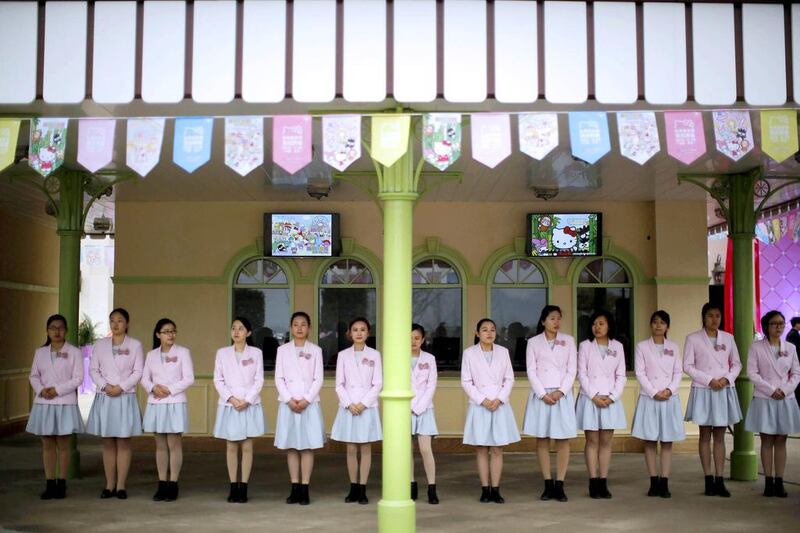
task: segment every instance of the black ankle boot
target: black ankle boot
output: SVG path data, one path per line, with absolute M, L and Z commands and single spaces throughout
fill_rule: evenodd
M 659 476 L 650 476 L 650 487 L 647 493 L 647 497 L 655 497 L 659 496 Z
M 56 479 L 46 479 L 46 486 L 45 491 L 40 494 L 40 499 L 45 500 L 55 499 L 56 489 Z
M 714 481 L 714 476 L 706 475 L 705 478 L 705 488 L 704 495 L 709 496 L 716 496 L 716 489 Z
M 553 498 L 554 488 L 554 484 L 552 479 L 545 479 L 544 482 L 544 490 L 539 499 L 543 501 L 548 501 Z
M 608 488 L 608 478 L 598 478 L 598 495 L 603 499 L 611 499 L 612 495 Z
M 428 503 L 433 505 L 439 504 L 439 501 L 436 488 L 436 484 L 429 484 L 427 493 L 428 497 Z
M 714 488 L 716 495 L 727 498 L 731 496 L 730 492 L 727 490 L 724 484 L 724 479 L 720 476 L 716 476 L 714 479 Z
M 299 487 L 299 505 L 310 505 L 309 488 L 309 484 L 301 484 Z
M 487 503 L 492 501 L 491 498 L 490 487 L 488 486 L 482 486 L 481 489 L 481 496 L 479 500 L 482 503 Z
M 771 497 L 775 496 L 774 477 L 765 477 L 765 484 L 763 496 L 767 497 Z
M 344 501 L 347 503 L 357 502 L 359 498 L 359 485 L 356 483 L 350 483 L 350 490 Z
M 659 486 L 658 495 L 662 498 L 671 498 L 671 493 L 668 486 L 668 478 L 663 477 L 659 479 Z
M 164 499 L 164 501 L 168 502 L 172 502 L 177 500 L 179 491 L 178 481 L 167 481 L 167 487 Z
M 598 478 L 589 478 L 589 494 L 590 498 L 595 499 L 599 499 L 600 497 L 598 490 Z
M 411 483 L 410 490 L 410 494 L 411 500 L 416 501 L 418 497 L 418 485 L 416 481 L 412 481 Z
M 230 484 L 230 489 L 229 494 L 226 500 L 230 503 L 235 503 L 238 499 L 238 484 L 237 482 L 233 482 L 231 483 Z
M 504 499 L 501 495 L 499 490 L 499 486 L 495 487 L 490 487 L 490 497 L 492 502 L 500 504 L 506 503 Z
M 300 499 L 299 489 L 300 485 L 299 483 L 291 483 L 291 491 L 289 496 L 285 499 L 286 504 L 295 504 L 299 503 Z
M 237 503 L 248 503 L 248 483 L 239 483 L 238 496 Z
M 154 501 L 162 501 L 165 499 L 167 487 L 168 482 L 159 480 L 157 490 L 151 499 Z
M 359 494 L 358 503 L 364 505 L 368 504 L 369 502 L 366 492 L 366 484 L 360 484 L 358 485 L 359 489 Z
M 553 498 L 561 502 L 565 502 L 569 500 L 564 490 L 564 480 L 555 480 L 553 488 Z
M 785 490 L 782 477 L 775 477 L 774 482 L 774 497 L 784 498 L 788 497 L 788 493 Z
M 56 479 L 56 486 L 55 499 L 64 499 L 66 496 L 66 479 Z

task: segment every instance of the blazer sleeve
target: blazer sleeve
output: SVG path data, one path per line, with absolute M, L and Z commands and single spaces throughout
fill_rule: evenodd
M 505 371 L 504 373 L 502 386 L 498 394 L 498 399 L 504 404 L 508 403 L 514 382 L 514 374 L 509 354 L 506 351 Z
M 791 349 L 787 347 L 789 357 L 791 357 L 792 363 L 789 371 L 780 389 L 787 395 L 794 391 L 800 383 L 800 361 L 798 361 L 798 356 L 795 349 L 793 354 Z
M 365 405 L 369 405 L 377 402 L 380 393 L 382 389 L 382 359 L 380 355 L 376 353 L 375 360 L 375 366 L 372 373 L 372 377 L 371 386 L 360 402 Z
M 263 354 L 261 350 L 255 348 L 255 354 L 253 357 L 256 368 L 253 384 L 249 388 L 246 393 L 245 401 L 253 405 L 259 397 L 263 388 L 264 380 Z
M 150 394 L 155 384 L 153 379 L 152 364 L 153 358 L 148 354 L 145 359 L 145 361 L 142 373 L 142 377 L 140 381 L 140 384 L 145 391 Z
M 463 353 L 462 358 L 461 379 L 462 387 L 465 391 L 468 397 L 477 405 L 481 405 L 486 398 L 484 394 L 479 391 L 475 384 L 470 365 L 467 353 Z
M 95 344 L 92 350 L 92 354 L 90 360 L 90 375 L 97 388 L 101 392 L 108 383 L 103 376 L 100 367 L 100 355 L 97 350 L 97 344 Z
M 635 349 L 635 374 L 640 385 L 642 391 L 646 395 L 651 398 L 658 392 L 647 376 L 646 369 L 645 357 L 640 347 L 637 345 Z
M 752 343 L 748 351 L 747 373 L 755 388 L 759 392 L 768 396 L 771 396 L 775 389 L 760 373 L 758 365 L 758 348 L 757 343 Z
M 536 372 L 536 362 L 534 346 L 534 342 L 528 341 L 526 348 L 526 371 L 530 384 L 535 396 L 538 398 L 542 398 L 546 394 L 546 390 L 542 382 L 539 378 Z
M 315 361 L 313 379 L 308 391 L 303 397 L 307 401 L 310 403 L 314 401 L 319 395 L 324 382 L 324 374 L 322 353 L 320 348 L 315 348 L 314 353 L 314 357 Z
M 674 351 L 674 355 L 673 376 L 669 386 L 669 389 L 673 395 L 677 394 L 679 390 L 680 385 L 683 375 L 683 366 L 680 355 L 678 351 L 677 345 L 675 345 Z
M 215 387 L 219 394 L 220 398 L 223 402 L 227 402 L 232 395 L 231 389 L 226 383 L 224 372 L 223 357 L 222 351 L 218 350 L 216 355 L 215 362 L 214 375 L 213 379 Z
M 609 396 L 611 400 L 615 401 L 619 400 L 622 396 L 626 382 L 627 382 L 626 369 L 624 350 L 620 347 L 620 353 L 617 355 L 618 363 L 615 370 L 615 378 L 613 390 Z
M 57 384 L 55 388 L 57 393 L 59 396 L 74 393 L 83 381 L 84 373 L 82 353 L 77 349 L 76 352 L 77 352 L 73 358 L 73 363 L 72 372 L 69 381 L 61 384 Z
M 276 362 L 274 374 L 274 382 L 279 394 L 279 398 L 285 398 L 292 399 L 287 385 L 285 379 L 284 360 L 285 358 L 279 349 L 276 359 Z
M 742 369 L 742 365 L 738 351 L 738 348 L 732 336 L 731 338 L 731 349 L 728 360 L 729 366 L 729 371 L 725 376 L 729 381 L 731 386 L 733 386 L 736 379 L 739 375 Z
M 38 362 L 38 358 L 36 352 L 35 352 L 29 375 L 29 381 L 37 397 L 40 395 L 41 391 L 45 388 L 43 383 L 41 379 L 41 373 Z
M 566 396 L 572 389 L 576 378 L 577 368 L 577 350 L 573 340 L 571 339 L 568 347 L 570 351 L 567 364 L 567 370 L 562 380 L 559 390 Z
M 137 344 L 135 350 L 133 368 L 131 374 L 120 383 L 120 387 L 127 390 L 136 385 L 141 379 L 143 373 L 144 359 L 141 344 Z
M 691 336 L 686 338 L 684 348 L 684 357 L 683 364 L 685 373 L 689 375 L 692 379 L 705 385 L 709 384 L 712 378 L 711 376 L 700 370 L 696 366 L 694 344 Z
M 182 393 L 190 387 L 194 383 L 195 377 L 194 379 L 193 363 L 190 351 L 187 349 L 181 358 L 181 379 L 174 383 L 168 387 L 171 395 L 176 395 Z
M 339 399 L 340 407 L 347 408 L 353 403 L 347 391 L 346 382 L 346 373 L 344 367 L 345 363 L 341 353 L 337 356 L 336 375 L 336 383 L 335 390 Z
M 433 397 L 435 393 L 438 381 L 438 371 L 434 357 L 430 363 L 429 376 L 425 390 L 415 399 L 417 400 L 412 399 L 412 409 L 418 416 L 427 409 L 422 409 L 418 413 L 416 409 L 420 406 L 431 406 L 433 401 Z
M 591 389 L 588 371 L 589 359 L 589 350 L 591 350 L 591 344 L 587 343 L 581 343 L 579 347 L 577 358 L 577 375 L 581 388 L 588 393 L 589 397 L 592 398 L 597 394 L 598 391 Z

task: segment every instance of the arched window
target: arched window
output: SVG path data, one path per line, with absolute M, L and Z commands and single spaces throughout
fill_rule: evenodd
M 633 369 L 633 323 L 632 319 L 633 289 L 632 277 L 626 267 L 616 260 L 603 257 L 588 263 L 579 274 L 576 290 L 577 328 L 577 342 L 591 338 L 591 324 L 589 323 L 591 316 L 596 310 L 605 309 L 613 315 L 616 325 L 617 338 L 623 345 L 625 351 L 627 368 Z
M 495 272 L 490 285 L 491 316 L 497 326 L 497 343 L 508 348 L 514 369 L 522 371 L 526 369 L 525 351 L 527 339 L 535 334 L 537 321 L 543 307 L 547 304 L 548 290 L 544 275 L 534 262 L 525 258 L 516 258 L 504 262 Z
M 376 286 L 373 274 L 366 265 L 355 259 L 340 259 L 329 266 L 321 276 L 319 291 L 319 344 L 322 349 L 326 368 L 335 369 L 338 352 L 350 346 L 351 342 L 346 334 L 349 323 L 354 317 L 363 316 L 370 321 L 371 329 L 367 345 L 375 349 L 377 333 L 377 301 Z
M 427 341 L 427 350 L 436 355 L 438 369 L 458 369 L 460 365 L 462 330 L 462 284 L 459 274 L 452 265 L 442 259 L 432 258 L 420 261 L 413 267 L 412 274 L 413 293 L 412 314 L 413 322 L 419 323 L 426 329 Z
M 286 274 L 276 262 L 262 257 L 246 262 L 237 272 L 233 280 L 232 299 L 232 317 L 241 316 L 246 318 L 251 322 L 253 329 L 251 337 L 252 343 L 263 350 L 264 360 L 264 368 L 269 370 L 274 369 L 277 347 L 289 339 L 290 297 L 290 285 Z

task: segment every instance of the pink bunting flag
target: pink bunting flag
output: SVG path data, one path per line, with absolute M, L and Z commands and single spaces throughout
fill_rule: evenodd
M 491 168 L 494 168 L 511 154 L 511 144 L 510 119 L 508 114 L 480 113 L 471 115 L 471 128 L 472 158 Z
M 718 151 L 734 161 L 738 161 L 753 149 L 754 145 L 749 111 L 741 111 L 726 110 L 713 112 L 713 117 L 716 145 Z
M 97 171 L 110 163 L 112 159 L 116 121 L 112 119 L 80 119 L 78 125 L 78 144 L 77 161 L 92 173 Z
M 310 163 L 312 158 L 312 117 L 307 115 L 285 115 L 273 117 L 273 162 L 291 174 L 295 173 Z
M 667 141 L 667 151 L 669 155 L 688 166 L 706 152 L 706 147 L 702 116 L 700 111 L 679 111 L 677 112 L 665 112 L 664 116 Z

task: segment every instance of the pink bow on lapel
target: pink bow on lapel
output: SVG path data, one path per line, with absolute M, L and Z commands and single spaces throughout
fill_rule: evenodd
M 249 359 L 244 359 L 241 361 L 241 365 L 243 366 L 247 366 L 253 364 L 254 362 L 252 358 L 247 358 Z
M 362 365 L 366 365 L 372 367 L 376 366 L 375 365 L 375 361 L 370 359 L 365 358 L 363 359 L 362 360 Z
M 177 363 L 178 361 L 178 357 L 176 356 L 168 357 L 170 356 L 165 356 L 164 361 L 166 363 Z
M 779 351 L 778 354 L 779 357 L 788 357 L 788 351 Z
M 427 369 L 429 368 L 429 363 L 419 363 L 417 366 L 420 370 Z
M 714 349 L 716 350 L 714 351 L 725 351 L 726 349 L 726 345 L 724 344 L 717 344 Z
M 663 354 L 667 356 L 672 356 L 674 355 L 674 351 L 670 349 L 666 349 L 666 347 L 663 351 Z
M 565 340 L 555 340 L 554 342 L 554 346 L 566 346 L 566 344 Z
M 130 355 L 130 350 L 128 349 L 119 349 L 117 353 L 119 354 L 117 355 Z
M 616 351 L 612 349 L 608 349 L 606 353 L 610 356 L 615 357 L 617 356 L 617 352 Z
M 67 359 L 68 357 L 68 353 L 66 352 L 57 352 L 56 354 L 56 358 L 60 358 Z
M 311 356 L 311 354 L 302 351 L 298 353 L 298 357 L 300 358 L 304 358 L 308 360 L 310 360 Z

